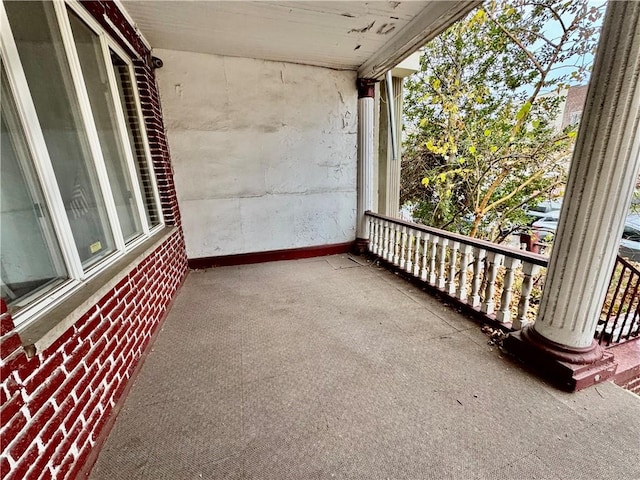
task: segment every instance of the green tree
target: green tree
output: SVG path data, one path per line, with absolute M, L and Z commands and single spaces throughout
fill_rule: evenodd
M 525 0 L 489 2 L 448 29 L 424 47 L 421 58 L 421 71 L 407 80 L 405 102 L 406 136 L 402 169 L 401 202 L 415 203 L 414 217 L 427 224 L 495 241 L 501 241 L 501 232 L 527 224 L 523 209 L 560 192 L 566 180 L 567 164 L 576 135 L 576 125 L 557 132 L 552 124 L 558 115 L 564 89 L 571 83 L 583 83 L 588 77 L 592 55 L 596 48 L 600 20 L 604 7 L 585 1 Z

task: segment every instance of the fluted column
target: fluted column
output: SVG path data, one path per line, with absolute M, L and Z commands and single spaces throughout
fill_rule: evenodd
M 365 252 L 369 237 L 369 225 L 363 212 L 373 209 L 374 195 L 374 101 L 375 82 L 367 79 L 358 79 L 357 83 L 358 95 L 358 138 L 357 153 L 358 157 L 357 180 L 357 220 L 356 247 L 358 251 Z
M 397 158 L 393 159 L 390 125 L 389 124 L 387 107 L 384 103 L 380 110 L 378 159 L 379 164 L 378 175 L 379 180 L 378 203 L 378 212 L 384 215 L 399 218 L 400 190 L 401 154 L 403 106 L 403 79 L 393 75 L 392 79 L 393 91 L 393 98 L 390 99 L 385 83 L 381 83 L 381 102 L 391 102 L 395 113 L 396 131 L 396 142 Z
M 590 363 L 598 360 L 603 353 L 594 340 L 594 335 L 614 265 L 623 228 L 640 167 L 640 3 L 619 1 L 608 4 L 584 111 L 571 166 L 556 238 L 550 260 L 538 317 L 533 327 L 523 330 L 522 339 L 530 343 L 542 345 L 547 353 L 569 363 Z

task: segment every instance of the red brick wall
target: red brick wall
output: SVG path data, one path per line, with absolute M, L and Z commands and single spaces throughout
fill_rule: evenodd
M 97 19 L 111 31 L 104 14 L 121 30 L 134 47 L 139 58 L 134 61 L 146 126 L 166 224 L 178 226 L 176 233 L 160 246 L 48 348 L 31 359 L 26 357 L 4 300 L 1 304 L 0 361 L 0 447 L 0 479 L 16 479 L 75 478 L 95 445 L 101 431 L 121 396 L 133 371 L 167 311 L 187 272 L 187 261 L 169 154 L 154 73 L 148 65 L 150 54 L 112 2 L 83 2 Z
M 630 380 L 625 383 L 619 385 L 624 388 L 638 395 L 640 395 L 640 377 L 636 377 L 636 378 Z
M 181 235 L 177 232 L 144 260 L 125 278 L 47 349 L 30 359 L 25 356 L 19 338 L 13 330 L 13 323 L 2 300 L 1 377 L 2 385 L 0 389 L 2 428 L 0 432 L 2 479 L 74 478 L 94 446 L 104 424 L 121 395 L 132 372 L 185 276 L 186 258 Z
M 573 86 L 568 89 L 567 94 L 563 115 L 563 121 L 562 126 L 563 130 L 567 126 L 571 124 L 571 115 L 574 113 L 580 113 L 583 111 L 587 93 L 588 85 L 584 85 L 580 86 Z

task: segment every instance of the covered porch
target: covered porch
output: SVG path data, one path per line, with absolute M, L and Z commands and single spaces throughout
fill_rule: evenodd
M 609 382 L 572 394 L 564 393 L 535 377 L 490 344 L 478 324 L 380 266 L 346 254 L 325 257 L 194 271 L 189 274 L 99 455 L 91 479 L 235 478 L 405 478 L 552 479 L 639 478 L 640 466 L 635 460 L 640 433 L 640 398 Z
M 198 268 L 348 251 L 369 252 L 404 270 L 421 268 L 420 278 L 516 331 L 506 344 L 514 354 L 551 375 L 568 388 L 579 389 L 609 378 L 616 369 L 615 360 L 594 338 L 616 258 L 617 245 L 640 166 L 638 133 L 639 9 L 631 2 L 609 4 L 567 186 L 554 251 L 549 261 L 520 259 L 498 252 L 475 251 L 462 239 L 439 238 L 437 233 L 414 236 L 410 226 L 398 228 L 391 217 L 397 216 L 400 161 L 398 145 L 401 138 L 394 117 L 401 117 L 401 79 L 393 80 L 393 66 L 475 7 L 479 2 L 282 3 L 252 4 L 211 3 L 183 5 L 129 1 L 124 3 L 140 31 L 149 38 L 156 54 L 166 61 L 157 72 L 173 162 L 189 267 Z M 541 265 L 548 268 L 538 313 L 528 317 L 526 290 L 517 316 L 510 312 L 512 271 L 522 269 L 527 283 Z M 637 280 L 635 290 L 628 332 L 637 337 Z M 459 287 L 466 282 L 465 260 L 475 263 L 470 292 Z M 496 295 L 495 277 L 502 270 L 508 271 L 503 291 Z M 231 27 L 241 28 L 247 34 L 239 42 Z M 388 215 L 387 220 L 371 221 L 378 214 Z

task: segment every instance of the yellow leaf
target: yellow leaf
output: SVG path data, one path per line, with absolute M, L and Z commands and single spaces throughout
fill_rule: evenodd
M 430 181 L 428 177 L 426 177 L 422 179 L 421 183 L 426 187 L 429 185 L 429 181 Z
M 427 119 L 425 118 L 420 121 L 420 127 L 422 127 L 426 126 L 427 122 Z
M 461 156 L 458 160 L 458 161 L 460 164 L 464 164 L 466 161 L 466 159 L 462 157 Z
M 472 145 L 472 146 L 469 147 L 469 151 L 471 154 L 475 154 L 476 152 L 476 147 Z
M 448 175 L 444 172 L 442 173 L 440 173 L 438 177 L 440 181 L 441 182 L 447 181 L 446 180 L 446 176 Z
M 438 90 L 441 84 L 440 80 L 439 79 L 435 79 L 432 84 L 433 88 L 436 90 Z
M 577 135 L 577 131 L 572 131 L 567 134 L 567 136 L 570 138 L 575 138 Z
M 484 132 L 484 136 L 487 137 L 489 137 L 491 134 L 491 130 L 487 129 Z
M 495 153 L 498 149 L 498 147 L 496 146 L 491 146 L 490 149 L 491 153 Z

